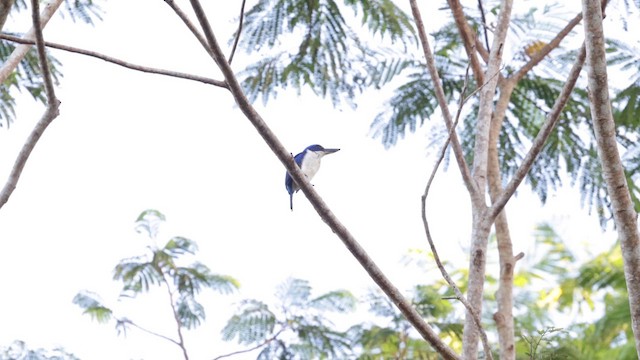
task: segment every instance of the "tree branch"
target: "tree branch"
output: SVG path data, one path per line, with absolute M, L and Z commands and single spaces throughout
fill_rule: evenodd
M 4 206 L 15 189 L 16 187 L 25 165 L 33 149 L 47 127 L 59 114 L 57 105 L 51 107 L 47 107 L 47 109 L 32 131 L 22 147 L 17 157 L 7 180 L 0 194 L 0 209 Z
M 0 83 L 3 83 L 16 68 L 20 62 L 31 48 L 31 45 L 23 45 L 15 48 L 11 55 L 6 59 L 0 70 Z M 61 4 L 63 0 L 54 0 L 45 6 L 45 8 L 40 15 L 40 28 L 43 29 L 49 20 Z M 23 38 L 32 40 L 34 39 L 36 26 L 34 25 L 24 36 Z
M 248 349 L 241 350 L 232 352 L 227 354 L 220 355 L 214 358 L 213 360 L 218 360 L 224 358 L 241 354 L 253 351 L 258 349 L 268 344 L 276 339 L 286 328 L 283 327 L 275 334 L 261 343 L 255 346 Z
M 7 19 L 8 15 L 12 9 L 13 5 L 15 1 L 13 0 L 0 0 L 0 30 L 2 30 Z
M 185 348 L 184 340 L 182 332 L 182 323 L 178 314 L 175 307 L 175 303 L 172 289 L 164 275 L 164 274 L 161 270 L 157 270 L 160 272 L 163 281 L 167 290 L 168 296 L 170 301 L 170 305 L 176 324 L 179 341 L 171 340 L 181 348 L 183 355 L 185 360 L 189 360 L 189 358 L 186 347 Z
M 246 2 L 246 0 L 243 0 L 242 3 L 240 13 L 239 23 L 236 35 L 234 41 L 232 49 L 230 55 L 228 59 L 229 64 L 231 64 L 238 44 L 241 33 L 243 26 L 244 17 L 244 13 Z
M 509 80 L 515 83 L 519 82 L 526 74 L 529 71 L 539 63 L 553 50 L 559 46 L 559 45 L 574 28 L 579 24 L 582 19 L 582 13 L 579 13 L 571 20 L 567 24 L 550 42 L 545 45 L 538 51 L 531 55 L 531 59 L 510 77 Z
M 478 0 L 477 2 L 479 11 L 481 16 L 483 34 L 484 36 L 485 45 L 486 49 L 490 49 L 490 47 L 488 35 L 488 31 L 484 7 L 482 1 L 483 0 Z M 466 22 L 465 20 L 464 25 L 466 27 L 467 27 Z
M 460 117 L 463 106 L 469 98 L 464 96 L 468 83 L 469 66 L 467 66 L 463 88 L 461 92 L 460 101 L 454 122 L 452 128 L 449 132 L 447 139 L 443 145 L 427 183 L 425 190 L 421 198 L 422 206 L 422 217 L 423 225 L 428 242 L 436 263 L 444 279 L 454 291 L 457 300 L 461 302 L 472 315 L 478 330 L 481 334 L 481 338 L 485 352 L 487 355 L 487 359 L 492 360 L 493 358 L 486 333 L 482 326 L 479 314 L 473 309 L 446 270 L 440 259 L 430 232 L 426 212 L 426 202 L 429 191 L 436 174 L 439 166 L 443 159 L 447 149 L 451 135 L 454 131 Z
M 463 44 L 471 65 L 475 79 L 477 84 L 483 84 L 485 81 L 483 68 L 478 58 L 478 53 L 480 53 L 486 61 L 489 57 L 488 53 L 488 49 L 484 49 L 471 29 L 468 24 L 463 10 L 459 0 L 447 0 L 448 3 L 451 10 Z
M 129 324 L 138 329 L 146 333 L 163 339 L 171 342 L 179 346 L 181 346 L 179 342 L 169 337 L 159 333 L 153 331 L 139 325 L 128 319 L 120 319 L 119 321 Z
M 416 0 L 410 0 L 411 7 L 426 61 L 428 70 L 431 76 L 438 102 L 445 121 L 446 126 L 449 131 L 451 136 L 449 138 L 464 182 L 472 198 L 477 196 L 479 190 L 474 182 L 465 159 L 464 154 L 457 135 L 453 126 L 452 116 L 449 110 L 447 102 L 439 75 L 436 66 L 434 57 L 431 51 L 424 25 Z
M 39 4 L 39 0 L 32 0 L 32 19 L 34 31 L 34 34 L 39 61 L 43 79 L 48 105 L 50 107 L 58 102 L 55 95 L 51 73 L 47 59 L 46 54 L 42 29 L 40 25 Z
M 164 0 L 178 16 L 183 22 L 200 43 L 213 60 L 216 61 L 216 59 L 204 36 L 200 32 L 196 26 L 196 25 L 192 23 L 188 17 L 182 10 L 173 0 Z
M 360 263 L 374 281 L 396 305 L 405 317 L 428 342 L 446 359 L 459 359 L 458 355 L 439 338 L 437 333 L 424 320 L 412 305 L 390 281 L 346 228 L 331 211 L 326 204 L 313 188 L 294 161 L 291 153 L 287 151 L 275 135 L 249 102 L 244 94 L 240 85 L 228 63 L 215 37 L 200 3 L 196 0 L 190 0 L 191 4 L 203 30 L 205 37 L 228 84 L 231 92 L 238 106 L 282 163 L 301 189 L 316 211 Z
M 492 205 L 489 211 L 489 217 L 493 219 L 500 213 L 510 198 L 515 192 L 518 187 L 529 171 L 538 154 L 540 153 L 553 129 L 559 120 L 562 110 L 568 101 L 571 93 L 576 83 L 585 60 L 585 50 L 584 45 L 581 48 L 567 79 L 553 107 L 547 117 L 545 122 L 541 127 L 533 142 L 531 147 L 525 156 L 522 162 L 498 199 Z
M 228 88 L 224 81 L 217 80 L 205 77 L 190 74 L 138 65 L 121 60 L 107 55 L 92 51 L 70 46 L 49 42 L 43 43 L 48 47 L 73 53 L 84 55 L 95 58 L 130 69 L 143 72 L 196 81 L 215 86 L 224 88 Z M 0 33 L 0 39 L 6 40 L 18 43 L 31 45 L 35 43 L 34 41 L 9 35 L 7 34 Z
M 41 69 L 43 74 L 47 99 L 47 107 L 43 115 L 36 125 L 23 145 L 15 161 L 6 183 L 0 192 L 0 209 L 4 206 L 15 189 L 27 161 L 36 144 L 48 126 L 59 114 L 59 107 L 60 103 L 55 95 L 48 65 L 44 51 L 43 38 L 40 25 L 41 23 L 39 16 L 38 0 L 32 0 L 32 15 L 34 26 L 33 33 L 36 37 L 37 46 Z M 45 8 L 45 13 L 50 10 Z M 15 54 L 18 49 L 11 55 Z M 3 69 L 8 68 L 6 65 Z

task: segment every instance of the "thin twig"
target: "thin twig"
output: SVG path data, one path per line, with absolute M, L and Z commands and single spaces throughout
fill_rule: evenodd
M 450 130 L 454 127 L 452 118 L 437 69 L 434 57 L 431 51 L 424 25 L 416 0 L 410 0 L 412 11 L 427 64 L 428 70 L 431 76 L 434 89 L 447 129 Z M 482 189 L 478 189 L 473 179 L 467 163 L 466 162 L 463 151 L 455 130 L 450 137 L 452 146 L 459 169 L 462 175 L 463 180 L 472 198 L 477 198 Z
M 267 339 L 266 339 L 261 343 L 251 348 L 246 349 L 232 352 L 227 354 L 220 355 L 214 358 L 213 360 L 218 360 L 224 358 L 241 354 L 253 351 L 258 349 L 268 344 L 276 339 L 286 328 L 287 327 L 283 327 L 275 334 L 271 337 Z
M 456 114 L 455 120 L 453 125 L 449 132 L 447 139 L 441 149 L 422 196 L 422 218 L 426 236 L 436 263 L 444 279 L 454 291 L 457 300 L 461 302 L 464 306 L 471 314 L 478 329 L 487 359 L 491 360 L 493 359 L 491 350 L 486 332 L 482 326 L 480 316 L 467 301 L 462 293 L 442 264 L 430 232 L 426 212 L 426 200 L 431 186 L 441 162 L 442 162 L 452 134 L 454 132 L 461 115 L 462 108 L 469 97 L 465 97 L 465 93 L 468 85 L 469 73 L 469 67 L 467 65 L 464 82 L 460 97 L 460 102 Z
M 175 343 L 181 348 L 185 360 L 189 360 L 189 356 L 187 350 L 185 346 L 184 339 L 182 332 L 182 323 L 179 316 L 175 306 L 174 295 L 172 289 L 163 273 L 162 275 L 162 279 L 167 291 L 170 302 L 170 304 L 176 325 L 179 341 L 172 341 Z
M 216 58 L 213 53 L 206 39 L 200 32 L 196 26 L 188 17 L 176 3 L 172 0 L 165 0 L 165 3 L 167 3 L 183 22 L 200 43 L 213 60 L 217 62 Z
M 477 2 L 480 13 L 483 26 L 482 25 L 484 37 L 486 49 L 490 50 L 489 38 L 488 37 L 488 32 L 485 13 L 483 3 L 482 5 L 482 0 L 478 0 Z
M 209 45 L 216 57 L 216 61 L 228 84 L 231 92 L 239 108 L 256 129 L 266 143 L 271 149 L 292 176 L 321 218 L 343 242 L 345 246 L 358 261 L 372 279 L 385 293 L 420 334 L 445 359 L 456 359 L 460 358 L 438 335 L 430 325 L 424 320 L 420 314 L 385 275 L 348 230 L 338 219 L 314 189 L 295 162 L 292 157 L 265 122 L 249 102 L 231 68 L 226 60 L 222 50 L 215 37 L 200 3 L 198 0 L 190 0 L 192 6 Z
M 49 42 L 43 43 L 48 47 L 69 52 L 80 54 L 95 58 L 130 69 L 143 72 L 196 81 L 215 86 L 225 88 L 227 88 L 226 82 L 197 75 L 190 74 L 144 66 L 138 65 L 103 54 L 97 52 L 60 44 Z M 34 45 L 34 41 L 6 34 L 0 32 L 0 39 L 6 40 L 18 43 Z
M 42 29 L 40 23 L 39 4 L 39 0 L 32 0 L 32 19 L 34 30 L 34 34 L 39 61 L 45 89 L 48 105 L 49 106 L 57 102 L 51 76 L 51 73 L 47 59 Z
M 180 343 L 174 339 L 159 333 L 153 331 L 139 325 L 128 319 L 122 319 L 119 321 L 129 324 L 134 327 L 146 333 L 163 339 L 171 342 L 179 346 L 180 346 Z
M 228 63 L 231 64 L 237 47 L 242 30 L 243 26 L 244 17 L 244 13 L 246 2 L 246 0 L 243 0 L 242 3 L 240 13 L 239 24 L 233 45 L 232 50 L 228 59 Z

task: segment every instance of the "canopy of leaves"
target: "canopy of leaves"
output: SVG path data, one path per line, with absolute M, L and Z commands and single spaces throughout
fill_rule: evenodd
M 278 90 L 292 86 L 299 92 L 306 86 L 318 95 L 330 98 L 335 105 L 345 102 L 353 107 L 355 94 L 370 86 L 382 86 L 409 65 L 410 61 L 400 60 L 398 52 L 388 47 L 367 45 L 352 26 L 352 17 L 345 11 L 350 8 L 372 34 L 392 43 L 401 43 L 404 47 L 416 41 L 410 17 L 402 11 L 390 0 L 373 0 L 361 1 L 345 0 L 343 6 L 333 0 L 308 1 L 304 0 L 261 0 L 246 13 L 240 45 L 249 53 L 258 52 L 263 59 L 248 66 L 243 73 L 245 90 L 252 100 L 259 96 L 265 101 L 277 95 Z
M 299 93 L 305 86 L 321 96 L 329 97 L 336 106 L 344 101 L 355 105 L 354 96 L 368 87 L 380 87 L 393 81 L 397 86 L 384 108 L 372 121 L 372 134 L 388 147 L 425 124 L 426 120 L 438 115 L 438 104 L 421 56 L 407 46 L 414 44 L 415 36 L 410 17 L 389 1 L 344 1 L 344 5 L 333 1 L 265 0 L 259 2 L 246 15 L 247 24 L 241 37 L 243 46 L 249 53 L 259 52 L 263 59 L 251 65 L 244 72 L 246 89 L 253 98 L 260 96 L 266 101 L 280 90 L 292 85 Z M 603 227 L 611 219 L 610 202 L 596 156 L 586 89 L 577 87 L 556 128 L 525 181 L 544 203 L 549 194 L 559 188 L 568 176 L 572 185 L 577 185 L 583 196 L 583 204 L 600 217 Z M 511 99 L 498 144 L 500 161 L 505 180 L 514 173 L 558 95 L 576 54 L 575 50 L 559 48 L 551 53 L 519 82 Z M 509 76 L 526 63 L 562 29 L 572 17 L 558 4 L 532 7 L 513 14 L 507 45 L 512 58 L 506 60 L 502 76 Z M 630 75 L 633 83 L 618 93 L 614 102 L 620 144 L 627 150 L 626 161 L 630 181 L 640 166 L 640 150 L 636 133 L 640 122 L 638 55 L 631 41 L 608 41 L 609 63 Z M 431 29 L 435 45 L 434 52 L 446 95 L 454 108 L 460 100 L 468 60 L 456 26 L 452 20 L 438 29 Z M 469 25 L 475 30 L 479 43 L 489 46 L 490 31 L 485 31 L 483 24 L 492 22 L 497 13 L 497 2 L 488 2 L 485 15 L 473 7 L 465 8 Z M 473 98 L 465 108 L 460 133 L 468 158 L 472 156 L 477 98 Z M 373 45 L 362 32 L 350 26 L 349 15 L 359 19 L 373 38 L 379 37 L 389 42 Z M 640 190 L 633 180 L 630 184 L 636 206 L 640 210 Z M 440 125 L 432 130 L 444 138 L 445 128 Z M 353 14 L 345 14 L 344 7 L 353 7 Z M 478 85 L 471 84 L 469 93 Z

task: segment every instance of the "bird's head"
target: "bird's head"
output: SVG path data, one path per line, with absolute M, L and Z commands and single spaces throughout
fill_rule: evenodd
M 334 153 L 340 150 L 341 149 L 333 148 L 325 148 L 320 145 L 315 144 L 307 147 L 306 150 L 309 151 L 316 153 L 318 155 L 323 156 L 329 154 Z

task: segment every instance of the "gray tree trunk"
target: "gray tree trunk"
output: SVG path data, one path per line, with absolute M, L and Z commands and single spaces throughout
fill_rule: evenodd
M 603 18 L 600 0 L 582 0 L 583 10 L 588 77 L 589 98 L 593 123 L 597 144 L 597 150 L 611 202 L 614 220 L 618 232 L 624 263 L 625 278 L 628 290 L 631 314 L 632 327 L 636 343 L 636 349 L 640 358 L 640 237 L 637 226 L 637 214 L 634 209 L 620 156 L 617 148 L 616 131 L 609 99 L 604 37 L 602 22 Z

